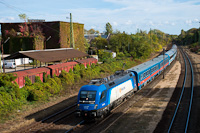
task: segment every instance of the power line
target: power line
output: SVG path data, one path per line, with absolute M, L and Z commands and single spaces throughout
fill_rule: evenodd
M 20 13 L 23 13 L 21 11 L 25 11 L 25 12 L 28 12 L 33 14 L 37 14 L 37 15 L 43 15 L 43 16 L 47 16 L 45 14 L 36 13 L 31 11 L 27 10 L 18 7 L 16 7 L 9 4 L 4 1 L 4 2 L 3 1 L 0 1 L 1 4 L 5 5 L 6 7 L 8 7 L 8 8 L 12 9 Z M 20 10 L 21 10 L 21 11 Z
M 8 4 L 4 2 L 0 1 L 0 3 L 11 9 L 12 9 L 20 13 L 21 13 L 19 10 L 15 9 L 15 7 Z
M 13 6 L 7 3 L 3 0 L 1 0 L 0 3 L 11 9 L 16 11 L 20 13 L 21 15 L 22 12 L 20 10 L 24 11 L 35 14 L 46 16 L 47 15 L 33 12 L 26 10 L 24 10 L 24 9 Z M 53 28 L 46 25 L 47 24 L 39 23 L 42 25 L 46 26 L 46 27 L 51 29 L 59 33 L 59 31 Z

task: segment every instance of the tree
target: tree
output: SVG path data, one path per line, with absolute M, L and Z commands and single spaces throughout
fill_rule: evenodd
M 100 36 L 98 37 L 94 38 L 96 39 L 91 40 L 91 46 L 96 47 L 98 49 L 104 49 L 106 45 L 107 47 L 108 43 L 106 39 L 105 38 L 101 38 Z
M 96 31 L 94 29 L 90 29 L 89 31 L 88 29 L 88 34 L 95 34 Z
M 113 31 L 112 26 L 109 22 L 107 23 L 106 24 L 106 30 L 105 34 L 108 35 L 110 33 L 111 35 Z
M 18 15 L 21 20 L 25 20 L 23 21 L 26 22 L 28 18 L 26 14 L 20 14 Z
M 28 36 L 29 34 L 29 30 L 28 26 L 26 22 L 28 18 L 26 14 L 20 14 L 18 15 L 21 20 L 24 20 L 25 23 L 23 25 L 19 25 L 21 33 L 25 36 Z

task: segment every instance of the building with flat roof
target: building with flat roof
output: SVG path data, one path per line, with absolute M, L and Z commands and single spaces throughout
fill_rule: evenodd
M 1 23 L 0 22 L 1 26 L 2 39 L 5 40 L 9 37 L 10 37 L 9 41 L 7 41 L 4 45 L 3 43 L 4 53 L 9 54 L 11 54 L 19 51 L 34 50 L 50 49 L 63 48 L 70 48 L 70 24 L 69 22 L 57 21 L 47 22 L 43 21 L 39 22 L 31 21 L 33 22 L 19 23 Z M 77 23 L 73 23 L 73 28 L 74 38 L 75 48 L 81 50 L 79 51 L 85 52 L 84 41 L 84 24 Z

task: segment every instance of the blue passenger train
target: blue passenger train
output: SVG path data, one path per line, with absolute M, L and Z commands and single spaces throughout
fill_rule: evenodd
M 100 79 L 95 79 L 91 80 L 89 84 L 82 86 L 79 91 L 77 103 L 77 113 L 76 111 L 77 116 L 80 116 L 86 118 L 93 118 L 102 117 L 107 114 L 114 108 L 118 105 L 125 99 L 131 96 L 135 91 L 139 90 L 149 82 L 153 80 L 155 76 L 159 75 L 167 66 L 171 64 L 171 62 L 176 59 L 175 58 L 177 54 L 177 46 L 173 45 L 171 49 L 164 54 L 166 55 L 161 55 L 151 60 L 134 67 L 131 68 L 125 71 L 124 70 L 118 71 L 116 71 L 114 75 L 109 76 L 105 78 Z

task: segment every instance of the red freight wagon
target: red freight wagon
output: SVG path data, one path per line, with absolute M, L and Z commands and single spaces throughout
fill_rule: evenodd
M 77 62 L 82 64 L 86 67 L 88 63 L 91 67 L 92 62 L 93 63 L 96 64 L 97 63 L 97 59 L 93 58 L 86 58 L 88 59 L 77 60 Z
M 43 67 L 45 68 L 38 68 L 32 69 L 21 71 L 14 72 L 14 74 L 17 74 L 18 78 L 15 80 L 19 86 L 20 88 L 24 86 L 25 84 L 25 78 L 27 75 L 32 82 L 33 84 L 35 81 L 35 76 L 39 76 L 41 81 L 43 82 L 43 73 L 46 73 L 46 75 L 50 75 L 50 69 Z
M 89 58 L 90 62 L 96 64 L 98 62 L 97 59 L 93 58 Z
M 73 69 L 73 67 L 77 64 L 79 63 L 76 62 L 65 62 L 67 63 L 58 64 L 49 66 L 47 67 L 51 69 L 51 73 L 52 77 L 55 73 L 56 76 L 59 76 L 61 74 L 62 70 L 66 70 L 64 71 L 69 72 L 70 69 L 74 70 Z

